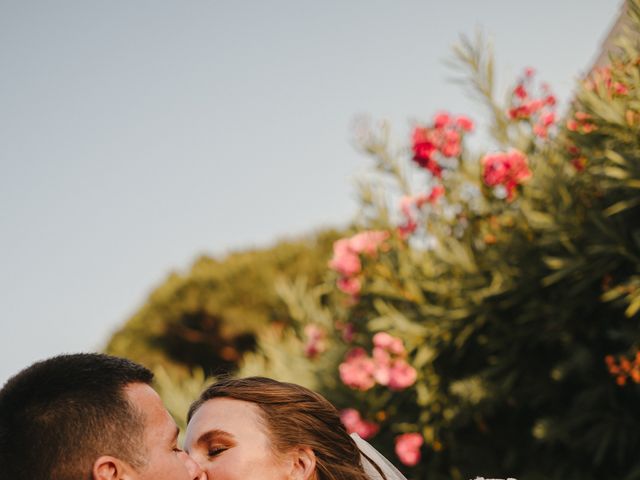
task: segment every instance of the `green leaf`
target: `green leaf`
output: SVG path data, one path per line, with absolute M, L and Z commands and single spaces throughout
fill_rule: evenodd
M 633 299 L 628 307 L 625 311 L 625 315 L 630 318 L 634 316 L 640 309 L 640 294 L 637 294 Z
M 624 169 L 615 167 L 604 167 L 602 170 L 604 174 L 608 177 L 623 180 L 629 178 L 630 175 L 628 171 Z
M 630 208 L 636 207 L 636 206 L 640 205 L 640 197 L 627 200 L 623 200 L 616 203 L 607 208 L 603 211 L 604 215 L 608 216 L 612 216 L 622 212 Z
M 614 163 L 615 163 L 621 166 L 626 167 L 628 166 L 628 162 L 618 153 L 612 150 L 608 149 L 604 152 L 605 157 L 607 158 Z

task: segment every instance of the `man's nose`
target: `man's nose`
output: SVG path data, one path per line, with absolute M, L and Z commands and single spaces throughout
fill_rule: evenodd
M 201 469 L 199 465 L 190 455 L 185 452 L 182 452 L 183 458 L 186 466 L 189 473 L 189 478 L 192 480 L 207 480 L 206 473 Z

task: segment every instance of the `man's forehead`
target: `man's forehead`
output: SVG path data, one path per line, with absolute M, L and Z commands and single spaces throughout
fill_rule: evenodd
M 149 385 L 145 383 L 139 383 L 131 383 L 125 386 L 124 389 L 125 394 L 129 401 L 136 405 L 143 405 L 151 407 L 155 406 L 159 403 L 161 406 L 162 402 L 156 391 Z
M 149 385 L 142 383 L 133 383 L 126 386 L 124 390 L 127 398 L 141 413 L 145 419 L 145 423 L 149 426 L 154 425 L 161 426 L 166 430 L 168 435 L 173 435 L 177 427 L 174 421 L 166 409 L 158 393 Z

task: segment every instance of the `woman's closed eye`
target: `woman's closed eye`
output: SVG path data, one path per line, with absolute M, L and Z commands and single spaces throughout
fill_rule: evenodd
M 210 457 L 214 457 L 220 454 L 226 450 L 228 448 L 224 447 L 212 447 L 207 450 L 207 455 Z

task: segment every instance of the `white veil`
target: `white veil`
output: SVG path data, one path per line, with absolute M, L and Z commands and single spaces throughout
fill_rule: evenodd
M 387 480 L 407 480 L 405 476 L 386 458 L 367 442 L 360 437 L 357 433 L 352 433 L 351 436 L 355 442 L 361 453 L 361 462 L 366 474 L 370 480 L 384 480 L 384 479 L 376 468 L 371 462 L 372 461 L 382 470 Z

